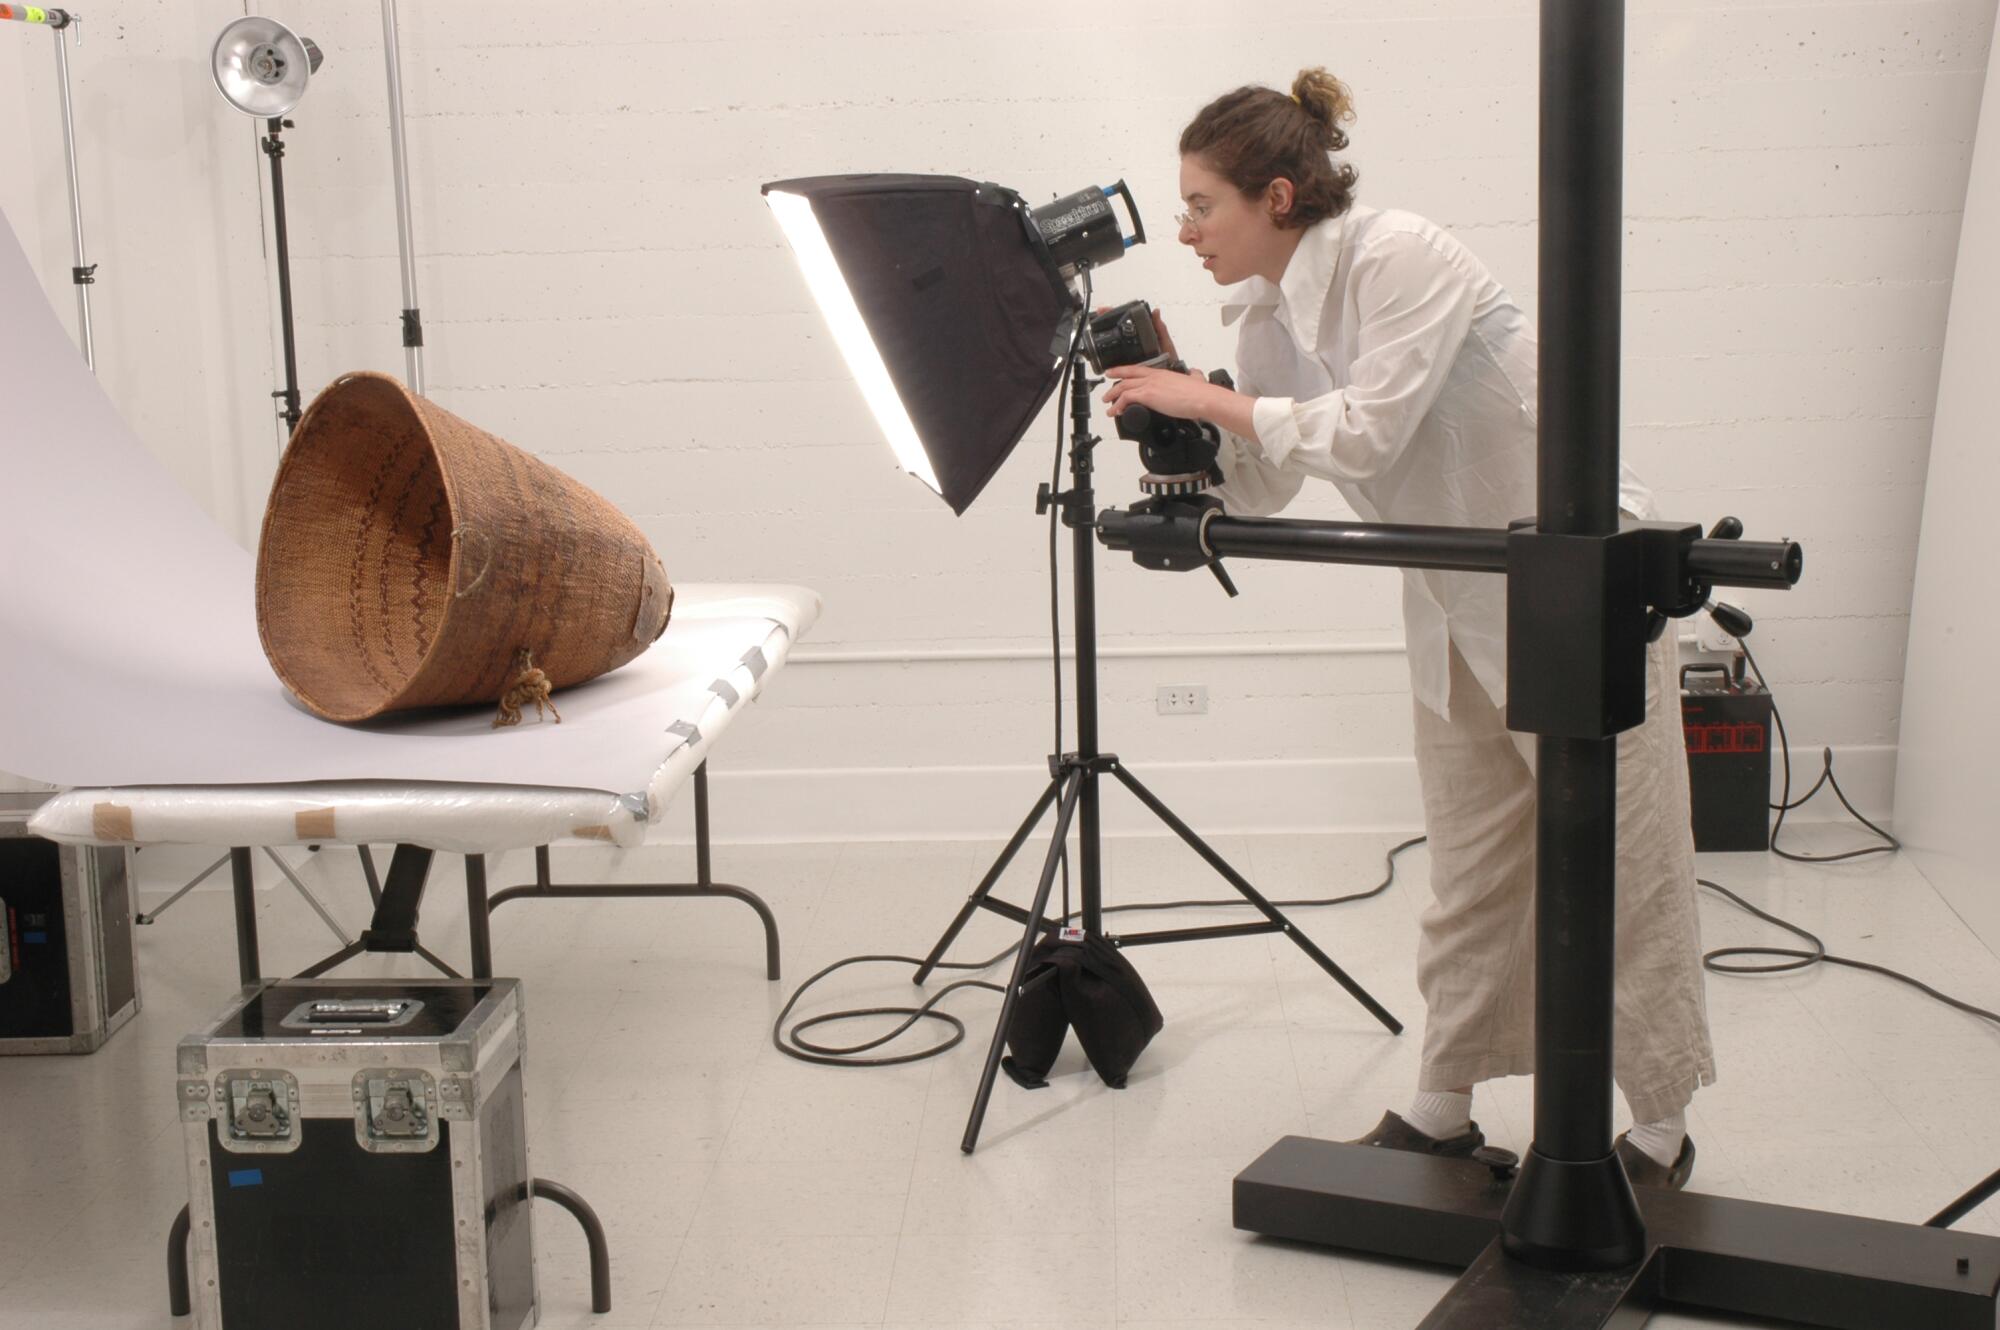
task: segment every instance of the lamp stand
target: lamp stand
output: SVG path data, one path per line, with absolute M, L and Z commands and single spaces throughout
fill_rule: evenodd
M 285 150 L 281 132 L 293 123 L 278 116 L 266 120 L 267 132 L 259 143 L 268 160 L 270 169 L 285 381 L 284 387 L 270 395 L 284 404 L 279 416 L 286 421 L 287 438 L 301 419 L 300 392 L 297 371 L 286 214 L 282 166 Z
M 1070 373 L 1072 437 L 1069 459 L 1070 489 L 1052 493 L 1043 485 L 1037 501 L 1038 513 L 1058 504 L 1074 538 L 1072 566 L 1076 650 L 1077 750 L 1049 756 L 1050 782 L 918 970 L 914 982 L 923 985 L 977 909 L 985 909 L 1024 926 L 1024 937 L 1007 986 L 960 1149 L 974 1151 L 1002 1057 L 1014 1005 L 1024 991 L 1048 980 L 1048 973 L 1030 974 L 1030 954 L 1039 934 L 1060 926 L 1045 913 L 1073 819 L 1078 830 L 1082 929 L 1120 948 L 1283 932 L 1392 1033 L 1401 1033 L 1402 1025 L 1111 754 L 1099 749 L 1094 562 L 1097 530 L 1092 474 L 1097 437 L 1090 433 L 1091 391 L 1101 381 L 1088 379 L 1084 358 L 1073 353 Z M 1104 934 L 1099 776 L 1112 775 L 1265 917 L 1263 922 L 1154 931 L 1120 936 Z M 1060 808 L 1031 907 L 1025 910 L 991 896 L 992 888 L 1052 804 Z

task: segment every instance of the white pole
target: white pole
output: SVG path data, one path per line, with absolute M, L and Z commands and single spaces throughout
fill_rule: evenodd
M 72 231 L 74 262 L 72 276 L 78 302 L 78 337 L 86 363 L 94 370 L 94 344 L 88 288 L 93 280 L 94 267 L 87 262 L 81 211 L 67 52 L 67 28 L 80 19 L 73 13 L 68 13 L 61 22 L 52 24 L 58 75 Z
M 395 0 L 382 0 L 382 11 L 403 302 L 402 319 L 407 385 L 415 394 L 424 394 L 423 335 L 418 302 L 409 204 L 404 133 L 404 119 Z

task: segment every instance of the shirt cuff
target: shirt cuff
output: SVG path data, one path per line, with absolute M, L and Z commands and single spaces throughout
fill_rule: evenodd
M 1301 438 L 1294 414 L 1294 399 L 1286 397 L 1258 397 L 1253 403 L 1252 420 L 1259 444 L 1270 465 L 1282 467 L 1288 457 L 1300 444 Z

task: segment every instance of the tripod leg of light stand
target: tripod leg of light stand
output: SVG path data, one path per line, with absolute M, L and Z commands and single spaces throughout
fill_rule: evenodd
M 1334 979 L 1372 1015 L 1393 1033 L 1401 1034 L 1403 1025 L 1245 879 L 1121 764 L 1111 769 L 1113 773 L 1142 803 L 1191 847 L 1252 905 Z
M 913 982 L 919 986 L 926 982 L 972 916 L 985 902 L 991 890 L 1048 808 L 1055 802 L 1062 783 L 1060 778 L 1052 779 L 1027 816 L 926 958 L 915 975 Z
M 2000 1191 L 2000 1169 L 1996 1171 L 1926 1222 L 1925 1227 L 1948 1228 Z
M 1055 831 L 1028 915 L 1021 947 L 1016 956 L 996 1022 L 991 1043 L 961 1145 L 962 1153 L 973 1153 L 999 1068 L 1013 1008 L 1021 989 L 1041 927 L 1085 777 L 1081 769 L 1073 769 L 1065 779 L 1061 806 L 1056 820 Z
M 353 940 L 344 931 L 323 905 L 296 874 L 290 865 L 279 856 L 273 848 L 265 846 L 265 853 L 344 945 L 350 944 Z
M 166 911 L 225 864 L 230 862 L 230 855 L 226 854 L 189 880 L 155 910 L 135 915 L 135 922 L 141 925 L 152 925 Z

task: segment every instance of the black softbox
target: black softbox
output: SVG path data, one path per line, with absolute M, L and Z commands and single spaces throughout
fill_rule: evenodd
M 960 515 L 974 501 L 1035 417 L 1057 382 L 1063 357 L 1056 340 L 1071 300 L 1048 259 L 1031 241 L 1027 214 L 1016 194 L 998 186 L 950 176 L 873 174 L 806 178 L 764 185 L 764 194 L 794 195 L 807 201 L 934 473 L 937 492 Z

